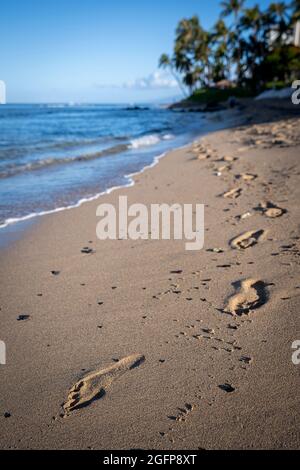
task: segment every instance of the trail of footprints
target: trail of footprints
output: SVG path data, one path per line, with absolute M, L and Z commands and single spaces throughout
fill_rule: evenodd
M 233 284 L 234 288 L 234 292 L 230 297 L 223 311 L 231 315 L 238 317 L 248 314 L 264 305 L 268 298 L 267 286 L 262 280 L 252 278 L 237 281 Z M 192 335 L 193 338 L 199 341 L 208 341 L 212 342 L 211 348 L 217 351 L 223 351 L 230 353 L 243 349 L 233 340 L 226 340 L 222 337 L 215 335 L 215 331 L 210 328 L 202 328 L 201 332 Z M 229 244 L 232 249 L 245 250 L 264 240 L 267 233 L 265 229 L 248 230 L 230 240 Z M 258 210 L 267 217 L 272 218 L 279 217 L 285 213 L 285 210 L 270 202 L 265 202 L 260 204 Z M 217 158 L 217 152 L 206 146 L 200 145 L 193 150 L 198 153 L 198 160 L 206 160 L 212 157 Z M 240 186 L 229 189 L 222 196 L 227 199 L 238 199 L 242 194 L 244 189 Z M 243 173 L 235 177 L 248 184 L 259 176 L 252 173 Z M 251 356 L 240 356 L 239 360 L 245 369 L 252 361 Z M 229 171 L 233 168 L 231 164 L 217 167 L 217 176 L 221 176 L 223 171 Z M 226 383 L 217 386 L 222 390 L 226 392 L 232 392 L 236 389 L 230 384 Z M 233 162 L 237 159 L 232 157 L 225 158 L 214 161 L 222 161 Z M 174 335 L 178 338 L 189 336 L 185 331 L 181 331 L 178 335 Z M 237 329 L 237 325 L 228 324 L 228 329 L 233 331 Z M 239 218 L 242 219 L 247 217 L 252 214 L 248 212 Z M 189 330 L 195 328 L 195 324 L 185 327 Z
M 263 306 L 268 300 L 268 294 L 267 285 L 263 280 L 252 278 L 240 280 L 233 283 L 234 292 L 228 299 L 223 311 L 237 318 L 240 318 Z M 201 332 L 191 335 L 196 341 L 208 341 L 212 343 L 211 348 L 217 351 L 223 351 L 230 353 L 241 351 L 242 347 L 233 339 L 227 340 L 216 334 L 214 328 L 201 328 Z M 268 231 L 263 229 L 257 229 L 255 230 L 249 230 L 237 236 L 230 240 L 229 244 L 232 249 L 241 250 L 249 249 L 266 238 Z M 287 212 L 286 209 L 280 207 L 270 201 L 265 201 L 259 204 L 258 208 L 253 208 L 268 218 L 275 218 L 280 217 Z M 198 154 L 198 160 L 206 160 L 217 155 L 216 151 L 207 146 L 201 145 L 194 147 L 194 152 Z M 222 196 L 226 199 L 238 199 L 243 193 L 244 189 L 240 186 L 229 188 Z M 251 364 L 254 358 L 248 355 L 240 355 L 238 359 L 243 369 L 247 369 Z M 179 410 L 178 416 L 169 417 L 177 422 L 185 421 L 188 415 L 193 408 Z M 226 381 L 225 383 L 217 385 L 220 390 L 226 393 L 232 393 L 236 391 L 236 387 Z M 258 175 L 250 173 L 243 173 L 237 177 L 247 184 L 256 179 Z M 232 165 L 225 165 L 217 168 L 217 176 L 221 176 L 223 171 L 228 171 L 232 169 Z M 238 328 L 239 324 L 228 323 L 227 327 L 229 331 L 235 332 Z M 294 244 L 287 247 L 286 251 L 295 250 L 299 253 Z M 232 162 L 236 160 L 232 157 L 223 158 L 222 161 Z M 241 220 L 252 215 L 251 212 L 247 212 L 240 217 Z M 195 329 L 195 324 L 185 327 L 190 331 Z M 189 336 L 186 332 L 182 331 L 177 337 L 184 336 Z
M 73 411 L 90 405 L 93 401 L 103 398 L 114 382 L 119 380 L 123 375 L 142 364 L 145 360 L 144 355 L 136 354 L 128 356 L 105 368 L 98 369 L 90 373 L 75 383 L 69 391 L 67 398 L 63 406 L 64 416 L 68 416 Z M 259 279 L 250 278 L 233 282 L 234 292 L 228 299 L 223 311 L 238 318 L 259 308 L 267 302 L 268 298 L 267 284 Z M 212 349 L 229 353 L 242 350 L 234 339 L 227 340 L 216 335 L 213 328 L 201 328 L 201 332 L 191 335 L 196 341 L 212 341 Z M 224 171 L 229 172 L 232 168 L 232 164 L 237 158 L 229 156 L 218 159 L 217 151 L 210 148 L 209 144 L 196 143 L 192 151 L 197 154 L 197 159 L 206 160 L 214 157 L 216 162 L 223 162 L 227 164 L 217 167 L 217 176 L 221 176 Z M 233 238 L 229 243 L 230 247 L 237 250 L 245 250 L 264 240 L 267 232 L 261 228 L 245 232 Z M 280 217 L 288 211 L 269 201 L 261 203 L 254 209 L 270 219 Z M 185 422 L 196 406 L 188 403 L 182 408 L 178 408 L 177 415 L 167 417 L 177 423 Z M 165 291 L 153 295 L 153 299 L 159 299 L 166 295 L 183 293 L 178 282 L 174 283 Z M 222 194 L 225 199 L 237 199 L 243 194 L 244 188 L 236 185 Z M 257 178 L 257 175 L 250 173 L 243 173 L 237 178 L 247 184 Z M 236 388 L 230 382 L 217 385 L 221 390 L 228 393 L 234 392 Z M 251 364 L 253 358 L 247 355 L 241 355 L 238 360 L 245 368 Z M 240 325 L 228 323 L 227 328 L 234 333 Z M 266 132 L 258 127 L 253 129 L 259 134 Z M 170 274 L 181 274 L 183 270 L 176 270 Z M 196 325 L 189 325 L 187 329 L 193 329 Z M 243 151 L 249 147 L 249 140 L 247 146 L 239 151 Z M 186 332 L 181 332 L 182 336 L 186 336 Z M 178 278 L 177 282 L 184 279 Z M 261 145 L 256 141 L 255 145 Z
M 223 194 L 223 197 L 226 198 L 236 199 L 240 196 L 242 192 L 242 188 L 236 187 L 238 188 L 233 188 L 227 191 Z
M 260 308 L 267 302 L 268 298 L 267 284 L 259 279 L 250 278 L 239 280 L 233 283 L 234 291 L 232 295 L 228 298 L 227 303 L 223 311 L 238 318 Z M 229 244 L 232 249 L 241 250 L 245 250 L 250 248 L 264 240 L 268 231 L 262 229 L 249 230 L 231 239 Z M 215 331 L 211 328 L 202 328 L 201 333 L 192 335 L 196 340 L 205 341 L 212 341 L 212 348 L 216 350 L 224 350 L 230 353 L 234 351 L 243 349 L 234 341 L 227 341 L 222 338 L 215 335 Z M 280 217 L 288 211 L 269 201 L 259 203 L 258 208 L 253 208 L 268 218 L 275 218 Z M 205 160 L 216 156 L 217 152 L 209 147 L 200 145 L 193 150 L 198 154 L 198 160 Z M 226 199 L 237 199 L 243 194 L 244 188 L 239 185 L 226 190 L 222 196 Z M 238 175 L 238 179 L 247 184 L 256 179 L 258 175 L 250 173 L 243 173 Z M 242 355 L 239 359 L 244 368 L 250 365 L 253 358 L 247 355 Z M 235 392 L 235 387 L 228 383 L 217 385 L 223 391 L 230 393 Z M 223 171 L 229 171 L 233 168 L 231 164 L 218 167 L 216 175 L 221 176 Z M 234 331 L 239 327 L 235 324 L 228 324 L 228 329 Z M 250 211 L 240 217 L 241 220 L 252 215 Z M 220 160 L 234 162 L 236 159 L 232 157 Z M 190 326 L 194 329 L 194 324 Z
M 285 147 L 290 147 L 300 144 L 298 131 L 299 121 L 292 118 L 285 121 L 279 121 L 275 124 L 271 125 L 258 124 L 245 128 L 240 128 L 232 133 L 237 136 L 233 142 L 244 145 L 239 150 L 241 153 L 250 148 L 269 148 L 274 146 Z

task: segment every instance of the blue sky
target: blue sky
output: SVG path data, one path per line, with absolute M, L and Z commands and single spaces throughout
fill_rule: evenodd
M 162 52 L 171 52 L 176 24 L 181 18 L 198 14 L 204 27 L 211 27 L 217 18 L 219 10 L 219 0 L 85 0 L 1 0 L 0 11 L 0 78 L 6 82 L 8 102 L 145 102 L 179 95 L 179 91 L 167 77 L 162 77 L 156 73 L 158 58 Z M 258 2 L 263 8 L 269 4 L 268 0 L 255 1 L 247 0 L 248 7 Z

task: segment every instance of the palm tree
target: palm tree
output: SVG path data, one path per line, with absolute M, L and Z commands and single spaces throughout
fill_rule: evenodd
M 184 76 L 183 80 L 186 86 L 190 89 L 191 93 L 195 90 L 199 81 L 199 76 L 200 78 L 203 74 L 203 69 L 199 68 L 201 67 L 196 67 L 191 71 L 186 73 Z
M 184 96 L 188 96 L 187 95 L 186 91 L 182 85 L 182 81 L 178 75 L 176 74 L 174 66 L 173 61 L 166 53 L 162 54 L 159 60 L 159 67 L 165 69 L 169 69 L 170 72 L 175 79 L 178 85 Z
M 231 26 L 231 32 L 233 33 L 235 40 L 234 54 L 233 55 L 235 58 L 234 62 L 236 63 L 236 72 L 238 80 L 240 80 L 241 72 L 241 66 L 240 62 L 241 58 L 241 51 L 239 51 L 238 45 L 240 41 L 239 33 L 238 28 L 239 18 L 243 8 L 245 0 L 223 0 L 221 3 L 222 10 L 221 13 L 221 17 L 227 17 L 233 15 L 234 19 L 233 23 Z
M 292 9 L 292 18 L 293 22 L 300 20 L 300 0 L 293 0 L 290 6 Z
M 243 11 L 243 15 L 240 20 L 240 24 L 241 28 L 245 31 L 252 31 L 252 34 L 256 36 L 260 33 L 262 24 L 262 21 L 263 17 L 258 5 L 255 6 L 251 8 L 248 8 Z
M 159 67 L 165 68 L 170 67 L 171 67 L 171 61 L 170 57 L 166 54 L 165 53 L 161 55 L 159 61 Z
M 223 0 L 221 3 L 222 10 L 221 13 L 221 17 L 227 17 L 231 15 L 235 16 L 234 17 L 234 22 L 233 26 L 236 26 L 238 21 L 239 16 L 245 2 L 245 0 Z
M 194 85 L 198 81 L 205 85 L 207 85 L 210 79 L 211 72 L 210 59 L 210 36 L 208 32 L 204 30 L 200 24 L 197 16 L 194 16 L 189 19 L 184 19 L 180 21 L 176 30 L 176 36 L 174 50 L 174 60 L 176 69 L 188 77 L 185 83 L 192 83 Z
M 269 5 L 268 10 L 269 12 L 273 13 L 277 20 L 284 21 L 288 20 L 289 17 L 288 12 L 289 7 L 288 6 L 285 2 L 278 2 L 274 3 L 274 2 Z
M 178 82 L 185 85 L 192 91 L 198 86 L 208 87 L 214 82 L 225 77 L 230 78 L 231 71 L 235 72 L 239 84 L 249 85 L 257 91 L 269 81 L 276 77 L 281 80 L 289 81 L 291 74 L 300 69 L 300 54 L 298 49 L 288 45 L 284 39 L 289 33 L 295 21 L 300 18 L 300 0 L 290 0 L 291 4 L 287 5 L 284 1 L 273 1 L 266 10 L 262 11 L 258 5 L 251 8 L 244 8 L 245 0 L 223 0 L 221 17 L 210 32 L 203 29 L 197 16 L 187 19 L 182 19 L 177 26 L 174 50 L 171 57 L 165 54 L 161 56 L 159 66 L 169 69 Z M 234 16 L 230 28 L 225 24 L 223 17 Z M 278 35 L 271 34 L 276 31 Z
M 273 31 L 277 33 L 277 36 L 275 40 L 277 43 L 281 43 L 282 37 L 287 33 L 291 26 L 290 22 L 290 18 L 288 12 L 289 8 L 287 4 L 283 2 L 278 2 L 276 3 L 271 3 L 268 8 L 266 13 L 266 17 L 268 20 L 269 25 L 273 27 Z
M 252 8 L 244 9 L 239 25 L 244 42 L 245 41 L 243 49 L 243 55 L 245 68 L 244 72 L 251 81 L 253 88 L 259 88 L 261 79 L 259 71 L 266 56 L 269 49 L 269 45 L 266 39 L 266 26 L 267 22 L 265 14 L 262 13 L 258 5 L 257 5 Z
M 212 31 L 211 38 L 212 45 L 213 63 L 213 76 L 214 81 L 220 80 L 226 77 L 230 79 L 230 73 L 231 63 L 230 56 L 228 52 L 229 38 L 229 31 L 225 23 L 221 18 L 215 24 Z

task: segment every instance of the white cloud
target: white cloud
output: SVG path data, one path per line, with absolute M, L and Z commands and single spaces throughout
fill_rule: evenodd
M 135 79 L 137 80 L 127 82 L 123 84 L 124 88 L 144 90 L 159 89 L 170 89 L 179 87 L 176 81 L 167 71 L 156 70 L 156 71 L 152 73 L 146 77 Z
M 172 75 L 167 71 L 157 70 L 147 76 L 142 78 L 138 78 L 134 80 L 125 82 L 121 84 L 113 83 L 115 84 L 101 83 L 94 83 L 93 86 L 100 89 L 126 89 L 135 91 L 139 90 L 146 91 L 153 90 L 157 90 L 178 89 L 178 84 Z

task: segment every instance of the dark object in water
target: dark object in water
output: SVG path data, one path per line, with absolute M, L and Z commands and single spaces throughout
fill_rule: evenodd
M 130 106 L 124 109 L 127 111 L 146 111 L 150 109 L 149 107 L 134 106 Z

